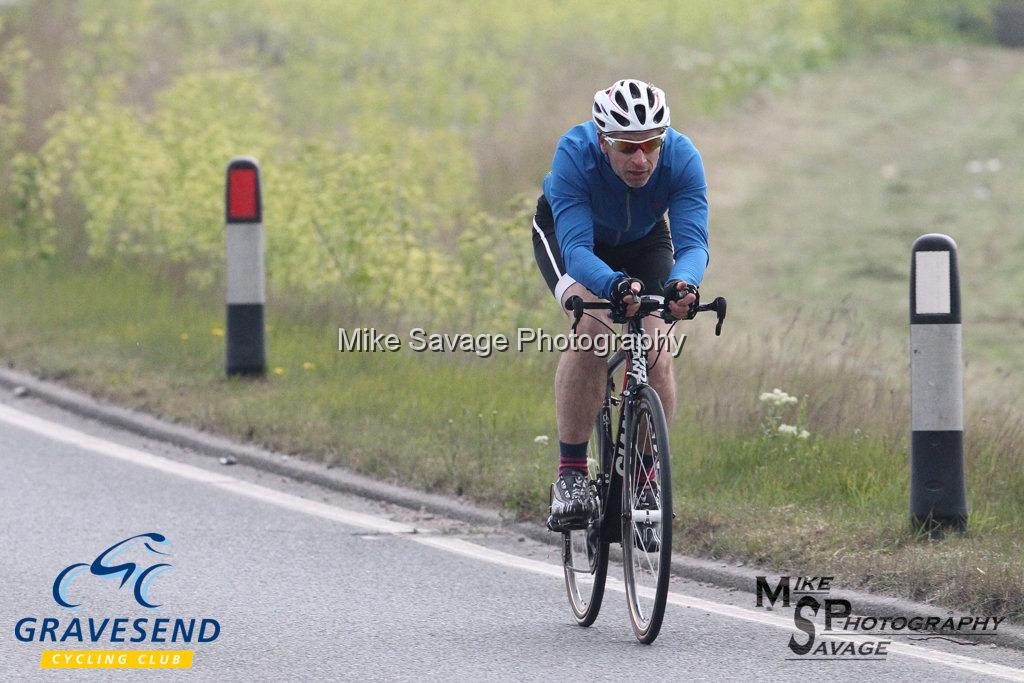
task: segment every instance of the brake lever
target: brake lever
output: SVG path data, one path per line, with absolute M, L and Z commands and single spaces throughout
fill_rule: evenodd
M 571 306 L 572 313 L 573 311 L 574 321 L 571 330 L 573 334 L 576 334 L 578 325 L 583 315 L 584 310 L 583 307 L 583 299 L 578 296 L 573 296 L 566 303 L 568 308 Z
M 697 312 L 715 311 L 717 316 L 717 321 L 715 331 L 716 336 L 721 336 L 722 327 L 726 317 L 727 305 L 726 299 L 722 297 L 718 297 L 709 304 L 704 304 L 697 307 Z
M 715 332 L 716 336 L 720 336 L 723 325 L 726 317 L 727 303 L 725 298 L 721 297 L 717 297 L 712 304 L 716 310 L 717 318 L 716 330 Z

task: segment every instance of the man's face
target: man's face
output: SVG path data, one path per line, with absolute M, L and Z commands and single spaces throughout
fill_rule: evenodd
M 631 188 L 641 188 L 647 183 L 657 166 L 660 155 L 660 147 L 650 152 L 645 152 L 637 146 L 631 153 L 619 152 L 603 135 L 599 135 L 600 148 L 606 155 L 613 170 L 619 178 Z M 618 140 L 641 141 L 653 138 L 664 132 L 664 127 L 646 131 L 613 132 L 607 136 Z

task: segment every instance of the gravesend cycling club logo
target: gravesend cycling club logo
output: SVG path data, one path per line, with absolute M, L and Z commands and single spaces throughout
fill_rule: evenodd
M 89 609 L 90 598 L 94 604 L 100 591 L 117 591 L 126 597 L 123 605 L 137 613 L 130 616 L 110 615 L 64 618 L 52 616 L 26 616 L 18 620 L 14 630 L 16 640 L 25 643 L 84 644 L 172 644 L 211 643 L 219 638 L 221 630 L 219 620 L 209 617 L 137 616 L 140 608 L 147 614 L 159 612 L 162 604 L 152 595 L 156 578 L 173 569 L 169 539 L 161 533 L 148 532 L 131 536 L 109 546 L 88 562 L 74 562 L 60 569 L 50 585 L 50 595 L 57 605 L 73 614 Z M 41 651 L 40 668 L 191 668 L 194 651 L 177 649 L 61 649 Z
M 168 562 L 157 562 L 139 571 L 139 565 L 133 562 L 123 562 L 115 565 L 107 564 L 131 547 L 133 540 L 146 539 L 139 541 L 149 552 L 161 556 L 166 556 L 170 553 L 155 548 L 153 544 L 164 546 L 170 545 L 165 536 L 158 533 L 151 532 L 134 536 L 114 544 L 98 555 L 91 563 L 73 563 L 59 573 L 53 584 L 52 593 L 54 600 L 63 607 L 75 609 L 80 605 L 70 603 L 65 596 L 65 590 L 76 575 L 88 569 L 89 573 L 98 577 L 121 576 L 119 588 L 123 588 L 129 580 L 133 580 L 133 594 L 135 599 L 141 606 L 152 609 L 160 606 L 147 601 L 147 595 L 150 583 L 158 573 L 172 567 Z
M 767 576 L 757 576 L 756 581 L 756 606 L 770 610 L 781 599 L 783 607 L 790 607 L 792 595 L 799 595 L 793 612 L 794 627 L 803 634 L 790 636 L 788 647 L 795 656 L 787 659 L 831 661 L 842 660 L 880 661 L 886 659 L 893 637 L 906 636 L 912 641 L 938 638 L 965 645 L 977 643 L 958 639 L 996 634 L 997 628 L 1006 617 L 982 617 L 978 616 L 946 617 L 892 614 L 883 616 L 853 615 L 851 602 L 845 599 L 829 597 L 834 576 L 795 577 L 781 576 L 773 588 Z M 819 633 L 815 618 L 823 616 L 824 627 Z

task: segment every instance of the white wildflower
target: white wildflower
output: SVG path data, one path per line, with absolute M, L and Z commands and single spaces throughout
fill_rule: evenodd
M 800 439 L 805 439 L 809 438 L 810 434 L 806 429 L 802 430 L 796 436 Z
M 978 174 L 983 172 L 985 168 L 984 162 L 980 160 L 972 160 L 967 163 L 965 167 L 967 172 L 973 174 Z
M 546 435 L 539 435 L 534 438 L 534 444 L 547 445 L 549 442 L 549 437 Z
M 998 173 L 1002 170 L 1002 166 L 1000 158 L 990 158 L 986 163 L 986 170 L 991 173 Z
M 782 406 L 790 404 L 796 404 L 800 400 L 796 397 L 790 395 L 778 388 L 774 388 L 772 392 L 765 392 L 759 395 L 759 401 L 769 403 L 775 406 Z
M 798 432 L 797 427 L 793 425 L 781 424 L 777 428 L 779 433 L 788 434 L 796 436 Z

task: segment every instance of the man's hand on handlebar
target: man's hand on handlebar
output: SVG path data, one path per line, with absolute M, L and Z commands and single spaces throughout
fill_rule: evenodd
M 692 319 L 696 313 L 697 306 L 699 302 L 699 294 L 696 287 L 679 280 L 672 280 L 666 284 L 664 294 L 667 311 L 673 319 L 684 320 Z
M 621 277 L 613 283 L 611 291 L 611 303 L 616 306 L 619 310 L 624 312 L 626 318 L 634 316 L 639 309 L 639 298 L 643 285 L 641 281 L 635 278 L 625 277 Z
M 621 300 L 628 298 L 632 300 L 627 309 L 631 311 L 629 317 L 638 315 L 643 316 L 659 312 L 666 322 L 674 322 L 678 319 L 692 319 L 700 312 L 714 311 L 717 316 L 715 335 L 720 337 L 727 310 L 727 301 L 722 297 L 717 297 L 710 303 L 701 305 L 698 287 L 676 281 L 666 286 L 665 297 L 642 296 L 634 288 L 632 282 L 624 286 Z M 620 323 L 625 322 L 629 319 L 621 314 L 627 304 L 607 301 L 585 302 L 579 295 L 573 295 L 564 301 L 565 308 L 572 312 L 574 332 L 586 309 L 611 311 L 613 322 Z M 683 314 L 681 318 L 676 318 L 670 308 L 673 304 Z

